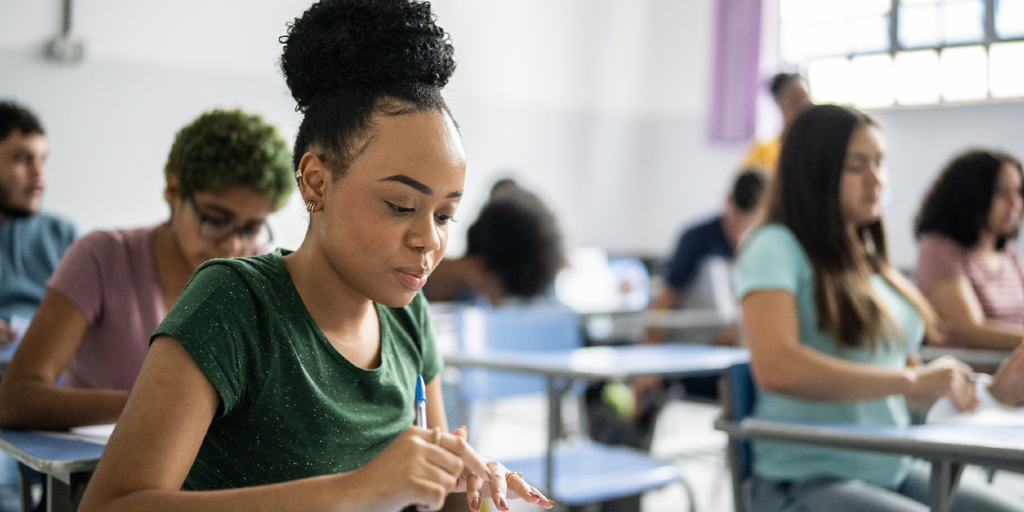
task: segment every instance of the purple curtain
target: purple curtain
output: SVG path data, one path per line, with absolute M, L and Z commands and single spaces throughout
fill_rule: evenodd
M 716 0 L 715 41 L 711 108 L 709 119 L 709 138 L 712 142 L 731 143 L 747 141 L 754 135 L 760 46 L 761 0 Z

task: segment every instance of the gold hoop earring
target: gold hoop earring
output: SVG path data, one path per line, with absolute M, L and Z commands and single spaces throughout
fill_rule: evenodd
M 307 203 L 306 208 L 307 212 L 312 212 L 314 208 L 315 208 L 317 204 L 316 202 L 311 200 Z
M 303 174 L 303 171 L 300 169 L 295 171 L 295 177 L 297 180 L 302 178 Z

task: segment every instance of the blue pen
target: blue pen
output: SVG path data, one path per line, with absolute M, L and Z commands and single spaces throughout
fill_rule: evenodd
M 422 428 L 427 428 L 427 421 L 426 408 L 427 402 L 425 394 L 425 384 L 421 375 L 417 376 L 415 399 L 415 411 L 416 415 L 415 422 L 415 426 Z

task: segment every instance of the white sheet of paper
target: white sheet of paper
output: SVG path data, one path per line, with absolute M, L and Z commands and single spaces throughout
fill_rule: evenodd
M 987 389 L 991 379 L 983 378 L 976 382 L 979 405 L 975 411 L 967 412 L 960 412 L 949 398 L 943 398 L 937 401 L 928 412 L 926 423 L 943 423 L 986 426 L 1024 426 L 1024 407 L 1012 407 L 1003 405 L 993 398 Z

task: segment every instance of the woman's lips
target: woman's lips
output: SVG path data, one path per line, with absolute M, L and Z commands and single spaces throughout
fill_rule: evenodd
M 427 273 L 421 269 L 414 269 L 400 268 L 395 270 L 399 278 L 407 288 L 413 291 L 419 291 L 425 284 L 427 280 Z

